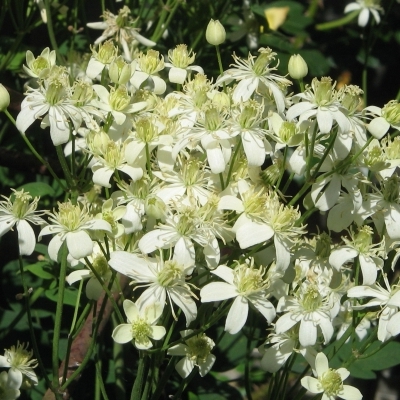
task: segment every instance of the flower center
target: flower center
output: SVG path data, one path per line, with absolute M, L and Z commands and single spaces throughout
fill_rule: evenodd
M 204 334 L 190 338 L 186 342 L 188 349 L 188 357 L 197 363 L 201 362 L 205 362 L 207 358 L 215 344 L 213 341 Z
M 396 160 L 400 158 L 400 137 L 398 136 L 396 136 L 392 142 L 388 143 L 388 144 L 386 148 L 386 154 L 388 159 L 391 160 Z M 383 142 L 386 143 L 386 142 L 387 141 Z
M 325 393 L 329 396 L 336 396 L 341 389 L 343 388 L 342 381 L 341 377 L 337 371 L 332 369 L 328 369 L 319 379 L 319 381 Z
M 32 196 L 28 193 L 24 192 L 23 188 L 21 191 L 15 191 L 14 194 L 15 195 L 15 199 L 12 206 L 12 212 L 15 217 L 19 219 L 23 219 L 27 213 L 31 208 L 31 206 L 29 202 L 32 198 Z
M 205 120 L 204 124 L 205 128 L 209 131 L 216 131 L 220 128 L 222 124 L 221 117 L 217 109 L 215 108 L 211 108 L 205 112 Z
M 296 134 L 296 127 L 295 123 L 284 121 L 281 126 L 278 134 L 281 139 L 284 143 L 288 143 L 292 137 Z
M 275 59 L 276 52 L 275 54 L 270 48 L 263 48 L 259 50 L 260 54 L 257 58 L 254 64 L 253 68 L 252 68 L 256 76 L 262 76 L 270 72 L 268 67 L 271 61 Z
M 243 295 L 249 295 L 255 292 L 269 288 L 269 280 L 264 278 L 265 268 L 261 267 L 259 269 L 255 269 L 253 265 L 249 266 L 246 264 L 240 264 L 235 268 L 234 273 L 234 282 L 236 286 L 239 293 Z
M 195 55 L 192 50 L 188 51 L 187 46 L 188 45 L 183 44 L 179 44 L 175 49 L 171 50 L 168 51 L 168 57 L 170 61 L 175 67 L 184 69 L 194 62 L 195 58 Z
M 324 106 L 329 105 L 332 101 L 332 96 L 334 91 L 332 83 L 332 79 L 329 77 L 322 77 L 320 82 L 317 78 L 314 78 L 311 84 L 314 91 L 315 101 L 318 106 Z
M 169 260 L 164 263 L 162 270 L 158 273 L 157 278 L 158 281 L 161 286 L 166 287 L 172 286 L 177 282 L 175 281 L 180 281 L 184 279 L 183 272 L 181 265 L 176 262 L 177 261 Z
M 321 307 L 322 303 L 322 297 L 319 292 L 317 287 L 313 285 L 309 285 L 311 286 L 308 286 L 304 294 L 302 299 L 301 304 L 304 310 L 310 312 L 314 311 Z
M 55 214 L 56 218 L 60 225 L 63 225 L 69 232 L 77 230 L 88 218 L 88 215 L 82 211 L 78 205 L 73 205 L 70 201 L 65 203 L 58 203 L 59 207 L 59 212 Z
M 140 68 L 141 70 L 142 71 L 150 75 L 151 75 L 163 69 L 164 67 L 164 62 L 163 58 L 160 58 L 159 53 L 158 51 L 154 50 L 148 50 L 146 54 L 140 54 L 137 60 Z
M 118 49 L 115 45 L 114 47 L 112 40 L 108 40 L 100 45 L 98 50 L 97 53 L 92 49 L 92 51 L 96 59 L 103 64 L 110 64 L 116 57 L 118 53 Z
M 383 196 L 385 200 L 391 203 L 395 203 L 398 201 L 399 195 L 399 179 L 397 176 L 393 175 L 385 181 L 383 192 Z
M 158 137 L 158 131 L 156 127 L 153 123 L 150 118 L 143 118 L 136 122 L 136 135 L 141 141 L 145 143 L 149 143 L 156 140 Z
M 382 115 L 386 120 L 386 121 L 392 125 L 396 125 L 400 123 L 400 105 L 397 101 L 393 100 L 392 100 L 383 107 L 382 111 Z
M 40 72 L 50 67 L 50 64 L 46 58 L 42 56 L 38 56 L 32 63 L 31 68 L 33 72 L 37 75 L 40 75 Z
M 85 104 L 90 100 L 92 99 L 93 95 L 93 90 L 92 85 L 88 83 L 81 80 L 79 80 L 74 83 L 73 89 L 73 93 L 71 97 L 71 99 L 75 102 L 77 106 L 81 106 Z
M 127 89 L 124 85 L 120 85 L 117 89 L 113 88 L 110 91 L 109 99 L 109 103 L 112 109 L 116 111 L 122 111 L 126 109 L 129 105 L 131 100 L 131 98 L 128 93 Z
M 63 80 L 54 79 L 48 86 L 46 89 L 46 101 L 51 105 L 56 105 L 61 101 L 67 96 L 65 86 L 65 82 L 61 81 Z
M 133 322 L 132 325 L 132 332 L 133 336 L 138 343 L 142 345 L 147 345 L 149 342 L 149 335 L 151 335 L 152 330 L 150 324 L 144 319 L 140 318 Z

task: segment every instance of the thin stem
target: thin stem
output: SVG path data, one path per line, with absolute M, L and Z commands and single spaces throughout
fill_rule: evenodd
M 53 27 L 52 17 L 51 13 L 50 2 L 49 0 L 44 0 L 45 7 L 47 16 L 47 24 L 46 24 L 50 41 L 53 49 L 55 50 L 58 60 L 62 65 L 65 65 L 66 63 L 64 58 L 61 54 L 59 50 Z
M 59 344 L 61 332 L 62 317 L 63 311 L 64 300 L 65 280 L 66 276 L 67 264 L 68 249 L 65 240 L 61 247 L 61 260 L 57 302 L 53 336 L 52 351 L 53 384 L 54 394 L 58 391 L 56 389 L 60 386 L 58 370 L 59 366 Z
M 147 368 L 146 369 L 147 359 L 145 354 L 143 351 L 139 351 L 139 361 L 138 368 L 135 381 L 132 390 L 130 400 L 136 400 L 141 399 L 142 390 L 144 378 L 145 373 Z
M 43 158 L 41 156 L 36 150 L 31 143 L 25 134 L 26 133 L 20 132 L 21 136 L 32 153 L 49 171 L 53 178 L 57 181 L 64 191 L 68 190 L 66 188 L 54 171 L 48 162 Z M 12 123 L 16 126 L 16 121 L 8 111 L 7 108 L 4 112 Z
M 347 24 L 357 17 L 360 12 L 360 10 L 356 10 L 349 13 L 345 16 L 342 18 L 324 23 L 318 24 L 314 27 L 318 30 L 327 30 L 339 27 Z

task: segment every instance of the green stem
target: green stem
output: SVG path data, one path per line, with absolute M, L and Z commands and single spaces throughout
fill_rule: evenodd
M 318 24 L 314 27 L 318 30 L 327 30 L 339 27 L 347 24 L 357 17 L 360 12 L 360 10 L 356 10 L 347 14 L 347 15 L 340 19 L 319 24 Z
M 27 287 L 25 280 L 25 276 L 22 258 L 20 254 L 18 255 L 21 278 L 23 289 L 23 294 L 25 302 L 25 306 L 26 310 L 30 335 L 35 356 L 38 361 L 39 367 L 48 387 L 52 387 L 51 382 L 45 370 L 43 362 L 41 358 L 39 349 L 37 343 L 32 321 L 30 298 L 30 294 Z M 61 400 L 61 396 L 55 397 Z M 38 291 L 39 294 L 42 293 Z
M 65 65 L 66 63 L 64 58 L 60 53 L 56 38 L 54 33 L 53 24 L 50 5 L 50 0 L 44 0 L 45 7 L 47 16 L 47 24 L 46 24 L 50 41 L 52 46 L 56 53 L 58 60 L 60 64 Z
M 57 154 L 59 161 L 64 173 L 69 189 L 73 189 L 74 188 L 74 184 L 65 156 L 61 145 L 57 145 L 59 146 L 55 146 Z
M 67 264 L 68 249 L 65 240 L 61 247 L 61 260 L 59 281 L 55 320 L 54 324 L 54 328 L 52 348 L 52 355 L 53 381 L 54 394 L 60 386 L 58 370 L 59 366 L 59 343 L 60 339 L 63 309 L 64 302 L 65 280 L 66 276 Z
M 47 161 L 43 158 L 41 156 L 36 150 L 31 143 L 25 134 L 26 133 L 20 132 L 21 136 L 32 153 L 49 171 L 53 178 L 57 181 L 64 191 L 68 190 L 67 189 L 58 177 Z M 8 111 L 9 110 L 4 110 L 4 112 L 12 123 L 16 126 L 16 121 Z
M 142 389 L 143 385 L 144 377 L 146 370 L 147 359 L 145 354 L 144 351 L 139 351 L 139 361 L 138 368 L 135 381 L 132 390 L 130 400 L 136 400 L 141 399 Z

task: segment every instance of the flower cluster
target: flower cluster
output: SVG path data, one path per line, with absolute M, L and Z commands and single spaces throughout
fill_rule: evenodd
M 123 304 L 128 321 L 115 327 L 112 336 L 117 343 L 133 342 L 139 350 L 148 350 L 166 335 L 169 315 L 178 322 L 182 312 L 187 326 L 178 343 L 167 349 L 170 356 L 184 356 L 175 367 L 185 379 L 196 366 L 203 377 L 216 361 L 211 352 L 215 342 L 205 334 L 207 316 L 212 323 L 224 316 L 226 332 L 233 335 L 245 329 L 249 314 L 256 310 L 271 331 L 262 347 L 262 368 L 276 373 L 295 352 L 303 355 L 318 378 L 302 378 L 302 385 L 313 393 L 323 393 L 323 398 L 360 398 L 359 394 L 342 383 L 349 372 L 330 369 L 321 349 L 350 326 L 343 313 L 357 312 L 358 333 L 376 329 L 381 342 L 399 334 L 400 305 L 398 285 L 389 282 L 388 274 L 400 255 L 400 204 L 399 187 L 400 141 L 390 132 L 400 130 L 400 106 L 394 99 L 382 108 L 362 106 L 362 89 L 352 85 L 338 88 L 331 77 L 314 78 L 301 93 L 289 94 L 290 79 L 277 73 L 277 54 L 269 48 L 259 48 L 257 56 L 233 57 L 234 63 L 213 82 L 194 64 L 196 55 L 183 44 L 168 52 L 168 63 L 157 50 L 134 51 L 134 40 L 149 45 L 136 31 L 126 6 L 116 15 L 104 13 L 105 22 L 89 26 L 105 30 L 94 46 L 90 62 L 80 77 L 71 76 L 68 70 L 55 65 L 52 52 L 46 51 L 36 59 L 29 53 L 25 69 L 38 79 L 38 89 L 28 89 L 16 126 L 24 134 L 35 119 L 42 118 L 41 127 L 49 127 L 54 145 L 73 142 L 74 156 L 90 174 L 92 190 L 58 204 L 58 211 L 48 212 L 49 223 L 38 236 L 53 235 L 49 245 L 49 257 L 56 262 L 64 242 L 72 267 L 82 261 L 90 270 L 70 273 L 68 283 L 90 276 L 89 298 L 98 298 L 101 287 L 117 272 L 129 278 L 135 287 Z M 38 217 L 31 217 L 36 200 L 29 206 L 18 191 L 16 201 L 4 203 L 0 212 L 1 234 L 16 223 L 19 230 L 25 219 L 39 224 Z M 343 235 L 334 245 L 325 231 L 315 235 L 308 234 L 308 217 L 315 212 L 327 213 L 327 229 Z M 296 187 L 296 194 L 289 197 L 288 186 Z M 171 91 L 174 83 L 182 85 L 181 90 Z M 308 72 L 301 62 L 301 78 Z M 83 133 L 78 147 L 75 134 Z

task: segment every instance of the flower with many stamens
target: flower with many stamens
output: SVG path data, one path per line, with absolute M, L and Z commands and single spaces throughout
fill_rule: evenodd
M 39 56 L 35 58 L 32 52 L 29 49 L 26 54 L 26 60 L 27 66 L 23 65 L 24 72 L 30 76 L 35 78 L 39 78 L 43 79 L 46 78 L 50 70 L 56 63 L 56 54 L 55 50 L 50 51 L 48 47 L 43 50 Z
M 12 189 L 14 193 L 12 197 L 13 199 L 2 196 L 5 200 L 0 201 L 0 237 L 10 230 L 16 225 L 18 233 L 18 242 L 20 255 L 30 255 L 34 250 L 36 243 L 35 233 L 29 223 L 37 225 L 44 225 L 45 221 L 39 216 L 40 212 L 36 211 L 36 210 L 39 199 L 37 196 L 34 200 L 30 194 L 22 189 L 19 191 Z
M 39 240 L 43 235 L 53 234 L 55 235 L 51 240 L 48 247 L 49 255 L 52 260 L 57 261 L 57 257 L 61 246 L 65 240 L 70 255 L 77 260 L 91 255 L 93 251 L 93 242 L 87 231 L 96 230 L 106 231 L 111 233 L 111 227 L 109 223 L 103 220 L 94 218 L 89 213 L 85 206 L 75 205 L 69 201 L 64 203 L 58 203 L 59 208 L 58 212 L 49 213 L 49 218 L 52 224 L 43 228 L 39 235 Z
M 226 82 L 231 82 L 232 80 L 239 81 L 233 92 L 233 99 L 235 103 L 246 101 L 250 98 L 255 91 L 263 91 L 267 90 L 272 93 L 278 112 L 283 112 L 285 108 L 285 96 L 280 87 L 286 87 L 292 84 L 287 78 L 278 75 L 271 72 L 277 69 L 269 64 L 275 59 L 276 53 L 269 48 L 260 48 L 258 51 L 260 55 L 256 57 L 249 55 L 247 60 L 242 59 L 233 54 L 235 64 L 232 64 L 233 68 L 226 70 L 222 76 L 216 80 L 216 84 L 220 85 Z
M 23 343 L 21 345 L 18 341 L 17 346 L 13 346 L 9 349 L 5 349 L 4 356 L 0 356 L 0 368 L 10 368 L 9 372 L 9 379 L 12 383 L 12 387 L 16 388 L 20 388 L 24 378 L 29 379 L 33 384 L 37 385 L 38 381 L 37 377 L 33 369 L 38 365 L 36 359 L 32 359 L 33 351 L 27 351 L 28 346 Z
M 155 258 L 143 257 L 123 251 L 116 251 L 111 254 L 110 265 L 116 271 L 133 279 L 133 284 L 137 284 L 140 287 L 147 287 L 137 300 L 137 305 L 141 308 L 146 307 L 158 301 L 163 309 L 167 301 L 171 307 L 172 315 L 177 319 L 173 306 L 174 302 L 185 314 L 187 326 L 197 317 L 197 307 L 192 297 L 198 299 L 192 291 L 191 284 L 186 283 L 186 277 L 193 271 L 193 264 L 185 265 L 178 261 L 176 256 L 170 260 L 164 260 L 160 251 L 160 258 Z
M 80 110 L 71 101 L 71 93 L 68 75 L 63 67 L 54 66 L 49 73 L 51 75 L 36 89 L 28 88 L 27 97 L 21 102 L 21 110 L 16 119 L 16 127 L 23 135 L 34 121 L 44 116 L 41 122 L 41 127 L 44 128 L 50 125 L 50 133 L 52 141 L 55 146 L 68 142 L 70 135 L 70 122 L 76 130 L 81 127 L 82 119 L 82 115 Z
M 102 15 L 104 22 L 87 23 L 88 28 L 103 30 L 103 32 L 100 37 L 96 39 L 95 44 L 101 43 L 109 38 L 113 38 L 123 49 L 126 60 L 131 61 L 131 46 L 134 41 L 136 41 L 148 47 L 153 47 L 156 43 L 144 37 L 138 33 L 138 28 L 134 27 L 135 21 L 130 16 L 131 12 L 128 6 L 125 6 L 118 11 L 118 15 L 115 15 L 107 10 Z
M 301 381 L 302 386 L 310 392 L 314 394 L 322 393 L 321 400 L 333 400 L 337 398 L 337 396 L 345 400 L 361 400 L 363 396 L 361 394 L 359 390 L 352 386 L 347 385 L 343 385 L 343 381 L 350 375 L 350 372 L 344 368 L 335 369 L 329 368 L 328 360 L 325 354 L 321 352 L 317 354 L 315 361 L 315 372 L 316 378 L 308 376 L 302 378 Z
M 164 69 L 165 65 L 164 62 L 164 58 L 158 51 L 152 50 L 148 50 L 146 54 L 144 53 L 140 53 L 136 60 L 137 62 L 137 66 L 136 71 L 130 81 L 135 88 L 138 90 L 145 81 L 151 81 L 153 86 L 152 91 L 156 94 L 160 95 L 164 93 L 166 89 L 166 84 L 164 80 L 158 76 L 158 72 Z
M 216 358 L 211 352 L 211 351 L 215 345 L 214 341 L 203 333 L 191 337 L 185 340 L 185 343 L 181 343 L 177 345 L 173 346 L 168 349 L 168 354 L 174 356 L 185 356 L 176 365 L 175 367 L 177 371 L 182 378 L 189 376 L 195 366 L 198 367 L 200 376 L 204 376 L 211 370 Z M 193 334 L 193 330 L 186 330 L 181 332 L 182 339 Z
M 115 342 L 123 344 L 128 342 L 134 340 L 134 345 L 140 350 L 146 350 L 154 346 L 150 339 L 159 340 L 165 336 L 166 331 L 164 327 L 155 325 L 159 319 L 162 313 L 162 306 L 157 302 L 142 308 L 139 308 L 137 304 L 127 299 L 123 301 L 123 306 L 127 319 L 128 324 L 120 324 L 113 330 L 112 337 Z
M 103 43 L 100 43 L 97 50 L 93 47 L 91 47 L 92 55 L 87 66 L 86 73 L 89 78 L 94 79 L 102 72 L 105 67 L 110 65 L 112 61 L 114 61 L 117 56 L 118 52 L 118 47 L 113 44 L 112 40 L 108 40 Z
M 226 282 L 213 282 L 206 285 L 200 290 L 201 302 L 211 302 L 225 300 L 235 298 L 227 316 L 225 326 L 225 330 L 231 334 L 234 334 L 240 331 L 246 322 L 250 303 L 271 323 L 275 317 L 275 309 L 271 302 L 267 299 L 269 285 L 269 281 L 266 275 L 265 267 L 255 267 L 253 258 L 247 263 L 240 264 L 239 261 L 234 269 L 221 265 L 211 272 Z
M 369 106 L 364 109 L 364 111 L 372 120 L 367 126 L 368 130 L 375 138 L 380 139 L 387 133 L 390 127 L 400 131 L 400 103 L 396 100 L 391 100 L 382 108 L 375 106 Z
M 168 58 L 169 62 L 165 63 L 165 67 L 170 68 L 169 73 L 169 79 L 171 83 L 183 84 L 189 72 L 195 71 L 199 73 L 205 73 L 201 67 L 195 65 L 191 66 L 195 59 L 195 53 L 193 53 L 193 50 L 188 50 L 186 44 L 179 44 L 175 48 L 168 51 Z
M 350 129 L 350 124 L 343 106 L 339 103 L 335 89 L 335 85 L 330 77 L 322 77 L 319 81 L 316 77 L 312 81 L 311 86 L 306 86 L 306 90 L 302 93 L 293 96 L 293 100 L 301 100 L 289 108 L 286 115 L 288 122 L 299 116 L 299 122 L 316 118 L 321 133 L 325 134 L 330 132 L 333 125 L 333 121 L 337 122 L 341 132 L 346 133 Z
M 121 144 L 109 138 L 108 141 L 102 153 L 94 156 L 95 162 L 92 166 L 93 176 L 92 178 L 94 183 L 106 187 L 111 187 L 110 180 L 111 176 L 119 171 L 126 173 L 134 182 L 143 176 L 143 172 L 142 168 L 128 165 L 126 158 L 126 142 Z
M 281 297 L 278 303 L 277 312 L 281 312 L 285 313 L 277 320 L 275 327 L 275 331 L 279 334 L 287 331 L 299 323 L 299 339 L 301 346 L 314 346 L 317 340 L 319 326 L 323 336 L 325 345 L 329 342 L 334 332 L 332 321 L 336 314 L 336 309 L 332 307 L 329 301 L 329 297 L 322 291 L 320 286 L 310 281 L 306 281 L 301 284 L 293 295 Z

